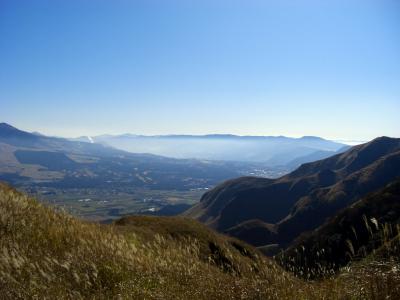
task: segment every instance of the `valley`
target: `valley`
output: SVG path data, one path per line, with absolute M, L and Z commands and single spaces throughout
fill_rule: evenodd
M 198 202 L 205 189 L 185 190 L 157 190 L 142 188 L 131 187 L 101 188 L 66 188 L 43 187 L 31 186 L 25 187 L 23 186 L 18 189 L 24 191 L 40 200 L 42 202 L 54 207 L 59 207 L 79 218 L 95 221 L 105 222 L 109 222 L 125 215 L 140 214 L 168 214 L 168 209 L 173 210 L 174 214 L 179 214 L 194 204 Z
M 0 123 L 0 179 L 45 202 L 65 209 L 78 217 L 106 222 L 128 214 L 177 214 L 197 202 L 203 193 L 222 181 L 239 176 L 279 177 L 289 171 L 286 167 L 271 167 L 264 163 L 232 161 L 221 161 L 198 159 L 179 159 L 147 154 L 137 154 L 102 145 L 34 134 L 20 130 L 8 124 Z
M 400 0 L 362 1 L 214 1 L 91 1 L 79 0 L 57 1 L 42 0 L 28 1 L 0 0 L 0 300 L 360 300 L 400 300 Z
M 3 247 L 12 249 L 0 257 L 3 261 L 0 271 L 7 276 L 5 283 L 8 296 L 22 295 L 27 289 L 31 295 L 36 289 L 31 281 L 25 279 L 19 264 L 7 256 L 10 251 L 22 261 L 30 261 L 32 266 L 41 265 L 40 270 L 47 267 L 30 254 L 32 249 L 46 257 L 52 275 L 44 276 L 34 268 L 24 269 L 40 283 L 39 294 L 43 295 L 44 281 L 51 283 L 51 295 L 62 297 L 76 293 L 84 298 L 100 295 L 124 294 L 127 298 L 144 297 L 157 298 L 155 294 L 202 299 L 198 292 L 207 288 L 206 298 L 237 298 L 238 290 L 252 298 L 292 299 L 300 294 L 302 299 L 334 299 L 383 296 L 395 299 L 400 293 L 396 287 L 400 280 L 398 269 L 400 181 L 400 139 L 383 137 L 341 151 L 327 158 L 321 153 L 318 160 L 295 167 L 305 157 L 299 157 L 289 165 L 275 166 L 260 162 L 172 158 L 148 154 L 131 153 L 104 145 L 36 135 L 19 130 L 7 124 L 0 124 L 0 180 L 12 185 L 0 184 L 0 233 L 11 238 L 12 243 L 3 243 Z M 68 272 L 56 271 L 63 279 L 62 286 L 68 286 L 67 290 L 58 290 L 54 270 L 67 265 L 87 281 L 70 280 Z M 82 268 L 77 262 L 78 257 L 85 257 L 90 264 Z M 232 293 L 219 290 L 220 285 L 232 287 Z M 388 288 L 377 290 L 370 285 L 383 284 Z M 326 294 L 330 285 L 335 285 L 334 294 Z M 199 278 L 206 278 L 206 287 L 199 283 Z M 379 272 L 378 276 L 365 276 L 372 272 Z M 146 280 L 157 282 L 149 287 Z M 16 281 L 23 289 L 12 286 Z M 94 275 L 86 273 L 93 267 Z M 109 282 L 119 287 L 109 288 Z M 282 289 L 287 284 L 292 289 Z M 29 248 L 24 242 L 29 239 Z

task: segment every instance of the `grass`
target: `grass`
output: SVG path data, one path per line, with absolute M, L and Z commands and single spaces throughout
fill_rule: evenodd
M 197 222 L 183 219 L 146 217 L 140 218 L 125 218 L 113 225 L 102 225 L 80 221 L 61 211 L 57 211 L 3 185 L 0 189 L 0 291 L 2 299 L 361 299 L 396 299 L 394 292 L 400 284 L 398 264 L 394 261 L 384 260 L 381 266 L 375 258 L 345 270 L 338 275 L 319 281 L 307 281 L 300 279 L 285 271 L 273 261 L 261 255 L 254 249 L 240 242 L 215 233 Z
M 398 180 L 375 192 L 370 194 L 338 213 L 317 229 L 301 236 L 287 249 L 275 257 L 280 264 L 301 276 L 310 276 L 315 278 L 331 274 L 332 269 L 336 271 L 355 261 L 367 261 L 372 254 L 374 259 L 378 259 L 377 253 L 385 254 L 384 259 L 389 260 L 398 260 L 400 255 L 398 237 L 400 233 L 400 181 Z

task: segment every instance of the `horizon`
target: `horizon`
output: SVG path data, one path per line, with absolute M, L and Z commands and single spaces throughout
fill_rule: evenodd
M 1 298 L 102 299 L 265 299 L 400 299 L 400 0 L 0 0 L 0 290 Z
M 60 2 L 43 0 L 28 2 L 6 0 L 0 3 L 0 32 L 3 36 L 0 49 L 0 104 L 7 109 L 0 110 L 0 119 L 18 128 L 47 135 L 70 138 L 105 134 L 182 135 L 232 134 L 242 136 L 284 136 L 289 137 L 316 136 L 335 141 L 367 141 L 380 136 L 400 137 L 400 84 L 400 3 L 392 0 L 372 1 L 277 1 L 205 1 L 188 3 L 184 1 L 139 1 L 91 2 L 75 0 Z
M 3 124 L 25 132 L 42 135 L 48 137 L 62 138 L 69 139 L 87 138 L 91 143 L 95 143 L 91 138 L 104 136 L 117 137 L 123 136 L 140 137 L 181 137 L 179 136 L 188 137 L 197 137 L 220 136 L 244 137 L 263 138 L 288 138 L 292 139 L 315 138 L 323 139 L 325 140 L 348 145 L 356 145 L 364 143 L 371 141 L 369 140 L 335 140 L 324 137 L 318 136 L 312 136 L 308 135 L 304 136 L 296 136 L 274 135 L 239 135 L 228 133 L 218 133 L 196 134 L 185 133 L 183 134 L 161 134 L 149 135 L 133 133 L 126 132 L 124 133 L 110 134 L 106 133 L 98 135 L 86 135 L 67 137 L 69 136 L 53 135 L 47 134 L 44 132 L 34 131 L 17 127 L 12 124 L 5 122 L 0 122 L 0 126 Z M 384 136 L 377 136 L 371 140 L 378 138 Z M 392 138 L 397 138 L 395 137 L 389 137 Z

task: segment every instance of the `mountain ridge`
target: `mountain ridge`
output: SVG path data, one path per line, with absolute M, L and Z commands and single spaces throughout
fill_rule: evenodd
M 356 201 L 362 196 L 383 186 L 400 175 L 400 139 L 381 137 L 362 145 L 355 146 L 343 153 L 318 161 L 305 164 L 289 174 L 274 180 L 247 177 L 234 179 L 223 183 L 204 194 L 199 203 L 184 213 L 220 231 L 235 234 L 231 229 L 236 226 L 236 230 L 248 220 L 258 220 L 268 224 L 275 224 L 277 232 L 272 232 L 262 225 L 260 230 L 265 232 L 265 238 L 256 244 L 280 244 L 284 249 L 297 236 L 303 232 L 314 228 L 322 224 L 326 218 L 334 214 L 339 210 Z M 245 235 L 242 227 L 241 236 Z M 248 237 L 248 242 L 254 238 Z
M 92 136 L 91 138 L 94 142 L 112 146 L 116 148 L 131 152 L 142 153 L 150 153 L 170 157 L 187 159 L 188 158 L 231 161 L 255 162 L 262 163 L 272 167 L 284 166 L 293 160 L 300 157 L 310 155 L 312 156 L 314 152 L 323 151 L 333 151 L 328 155 L 340 150 L 346 145 L 318 137 L 311 136 L 307 136 L 296 138 L 281 136 L 244 136 L 229 134 L 216 134 L 194 135 L 187 134 L 163 135 L 151 135 L 123 134 L 121 135 L 108 135 Z M 88 141 L 88 137 L 81 137 L 80 140 Z
M 355 258 L 359 259 L 368 255 L 392 239 L 399 233 L 400 215 L 400 177 L 399 177 L 387 185 L 380 189 L 370 193 L 360 199 L 331 217 L 323 224 L 313 231 L 307 232 L 299 236 L 288 249 L 278 255 L 277 258 L 281 265 L 292 268 L 298 273 L 300 269 L 311 269 L 316 276 L 322 274 L 325 269 L 333 269 L 337 270 L 346 265 Z M 301 253 L 300 257 L 297 253 Z

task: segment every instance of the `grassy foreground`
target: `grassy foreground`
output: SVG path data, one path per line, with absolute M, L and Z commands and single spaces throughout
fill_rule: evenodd
M 80 221 L 65 213 L 46 207 L 6 186 L 0 185 L 0 293 L 2 299 L 361 299 L 396 299 L 396 286 L 400 286 L 399 266 L 397 262 L 388 260 L 381 262 L 371 259 L 341 271 L 339 275 L 320 281 L 311 282 L 298 279 L 278 266 L 275 262 L 262 256 L 254 249 L 238 241 L 221 236 L 194 221 L 175 218 L 168 219 L 151 217 L 125 218 L 112 225 L 102 225 Z

